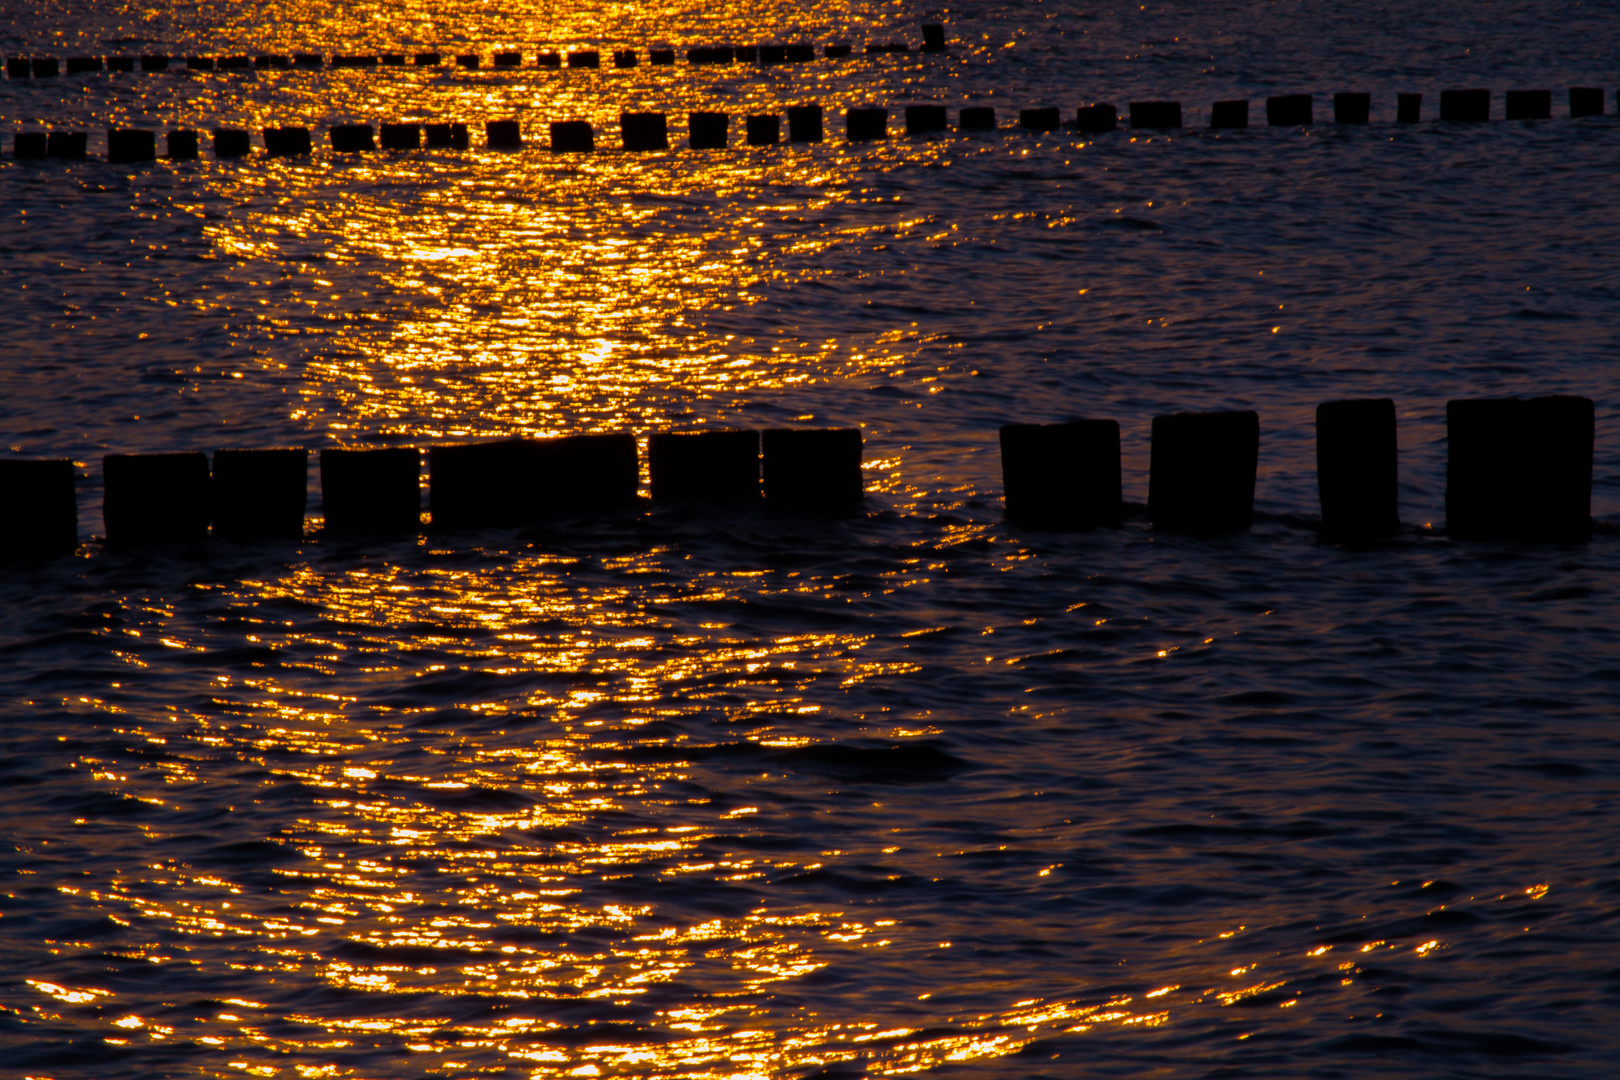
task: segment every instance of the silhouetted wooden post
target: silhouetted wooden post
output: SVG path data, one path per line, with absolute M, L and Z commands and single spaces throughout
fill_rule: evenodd
M 1152 424 L 1149 509 L 1155 527 L 1192 530 L 1229 531 L 1249 528 L 1252 520 L 1259 433 L 1257 413 L 1251 411 L 1187 412 L 1155 417 Z
M 214 533 L 219 536 L 241 539 L 273 538 L 301 539 L 307 502 L 307 451 L 301 448 L 277 448 L 269 449 L 219 449 L 214 454 L 212 484 Z
M 1328 401 L 1317 406 L 1317 466 L 1323 535 L 1330 539 L 1364 539 L 1391 535 L 1398 530 L 1397 448 L 1395 406 L 1391 399 Z
M 1595 420 L 1594 402 L 1584 397 L 1553 396 L 1528 399 L 1490 399 L 1456 400 L 1447 403 L 1447 457 L 1446 528 L 1449 535 L 1463 539 L 1577 540 L 1591 531 L 1590 500 Z
M 861 468 L 862 437 L 859 428 L 844 429 L 766 429 L 762 435 L 762 469 L 764 498 L 771 504 L 832 507 L 857 503 L 865 496 Z
M 757 502 L 762 496 L 760 473 L 760 436 L 756 430 L 718 430 L 686 433 L 655 433 L 649 436 L 648 451 L 652 498 L 656 500 L 706 502 Z
M 207 457 L 201 452 L 142 454 L 110 454 L 103 457 L 104 490 L 103 513 L 108 542 L 114 545 L 205 540 L 212 514 L 210 469 Z
M 999 432 L 1006 516 L 1015 521 L 1050 527 L 1092 527 L 1119 523 L 1123 514 L 1119 425 L 1115 420 L 1079 420 L 1062 423 L 1004 425 Z
M 420 476 L 421 454 L 416 447 L 388 447 L 364 449 L 323 449 L 320 455 L 323 515 L 326 529 L 346 532 L 413 533 L 419 528 L 421 507 Z
M 0 559 L 24 559 L 71 553 L 78 543 L 74 468 L 71 460 L 34 460 L 0 459 L 0 507 L 5 507 L 4 524 L 0 526 Z

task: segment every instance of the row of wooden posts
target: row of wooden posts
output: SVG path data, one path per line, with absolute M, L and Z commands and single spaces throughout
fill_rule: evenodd
M 1587 397 L 1449 401 L 1446 527 L 1452 537 L 1571 541 L 1589 533 L 1595 412 Z M 105 455 L 103 461 L 105 538 L 114 545 L 200 541 L 210 534 L 237 539 L 298 539 L 304 536 L 309 452 L 298 448 L 215 450 L 212 465 L 202 452 Z M 430 522 L 439 531 L 532 525 L 559 514 L 635 505 L 640 475 L 636 435 L 611 433 L 431 446 L 427 449 Z M 659 502 L 732 503 L 825 510 L 855 507 L 863 497 L 861 431 L 847 428 L 738 430 L 651 434 L 647 439 L 650 495 Z M 1252 523 L 1260 424 L 1253 410 L 1165 414 L 1152 420 L 1148 514 L 1156 528 L 1215 532 L 1246 529 Z M 999 429 L 1007 517 L 1030 526 L 1063 529 L 1118 525 L 1123 519 L 1120 430 L 1115 420 L 1088 419 L 1052 424 L 1013 424 Z M 1322 533 L 1334 540 L 1373 540 L 1399 531 L 1395 406 L 1389 398 L 1326 402 L 1317 408 L 1317 457 Z M 414 447 L 322 450 L 319 459 L 325 529 L 337 532 L 412 534 L 421 528 L 421 451 Z M 0 536 L 0 552 L 27 557 L 72 552 L 79 541 L 73 462 L 0 458 L 0 500 L 13 520 Z
M 405 151 L 423 148 L 468 149 L 472 141 L 467 123 L 400 123 L 331 125 L 327 130 L 333 152 Z M 1018 127 L 1041 133 L 1070 125 L 1084 133 L 1106 133 L 1118 127 L 1116 106 L 1101 104 L 1080 108 L 1070 123 L 1056 106 L 1020 110 Z M 12 151 L 17 158 L 85 159 L 88 155 L 87 131 L 16 131 Z M 627 112 L 620 115 L 621 148 L 635 153 L 669 149 L 669 117 L 660 112 Z M 158 159 L 156 130 L 117 127 L 108 131 L 108 161 L 130 163 Z M 725 149 L 730 143 L 730 113 L 701 111 L 687 114 L 687 137 L 690 150 Z M 1489 120 L 1490 91 L 1444 91 L 1441 96 L 1441 120 L 1463 122 Z M 311 155 L 315 139 L 307 126 L 263 128 L 262 145 L 269 156 Z M 551 121 L 548 148 L 555 152 L 590 152 L 596 149 L 595 128 L 587 121 Z M 888 136 L 889 109 L 872 107 L 845 110 L 845 137 L 850 141 L 881 140 Z M 1166 129 L 1182 127 L 1179 102 L 1132 102 L 1128 108 L 1131 128 Z M 812 104 L 787 107 L 788 142 L 822 142 L 826 136 L 822 106 Z M 1267 116 L 1270 126 L 1307 126 L 1313 118 L 1312 95 L 1287 95 L 1267 99 Z M 945 105 L 916 105 L 903 109 L 907 135 L 925 135 L 951 130 Z M 1508 93 L 1508 119 L 1549 118 L 1551 91 L 1516 91 Z M 783 140 L 780 113 L 747 115 L 744 126 L 745 142 L 752 146 L 776 145 Z M 497 150 L 521 149 L 525 144 L 521 122 L 512 118 L 484 123 L 486 147 Z M 212 148 L 216 158 L 239 158 L 253 152 L 251 133 L 245 129 L 213 129 Z M 186 161 L 201 156 L 202 132 L 186 129 L 166 132 L 166 158 Z M 1335 94 L 1335 123 L 1362 124 L 1368 122 L 1370 94 Z M 1217 102 L 1211 115 L 1211 128 L 1234 129 L 1248 126 L 1248 101 Z M 958 111 L 957 130 L 969 133 L 997 130 L 997 116 L 993 107 L 963 107 Z M 1601 115 L 1605 109 L 1602 89 L 1571 88 L 1570 116 Z M 1400 95 L 1400 122 L 1417 122 L 1421 107 L 1421 94 Z
M 439 67 L 448 60 L 463 69 L 477 70 L 484 64 L 484 53 L 447 55 L 437 51 L 416 53 L 344 54 L 327 55 L 318 53 L 205 56 L 172 56 L 165 54 L 94 56 L 10 56 L 5 59 L 6 75 L 13 79 L 33 79 L 93 73 L 238 72 L 254 71 Z M 817 46 L 808 43 L 696 46 L 684 49 L 684 58 L 692 65 L 775 64 L 811 62 L 817 57 Z M 594 48 L 564 51 L 541 51 L 534 56 L 534 69 L 601 69 L 603 52 Z M 865 43 L 863 55 L 909 54 L 913 47 L 905 40 Z M 945 52 L 943 26 L 924 24 L 921 52 Z M 495 69 L 518 69 L 526 66 L 523 52 L 495 50 L 489 57 Z M 614 69 L 636 68 L 642 63 L 638 49 L 610 50 L 610 62 Z M 652 66 L 674 66 L 681 51 L 671 47 L 648 49 L 646 62 Z M 856 52 L 850 43 L 831 43 L 820 48 L 823 59 L 841 59 Z

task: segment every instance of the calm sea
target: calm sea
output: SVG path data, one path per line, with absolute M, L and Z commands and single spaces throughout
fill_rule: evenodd
M 485 67 L 56 77 L 0 80 L 0 454 L 79 461 L 82 547 L 73 559 L 0 569 L 0 1073 L 18 1077 L 695 1078 L 1019 1077 L 1597 1077 L 1620 1072 L 1620 597 L 1620 532 L 1568 547 L 1451 542 L 1442 531 L 1447 398 L 1574 393 L 1597 401 L 1596 517 L 1620 523 L 1619 15 L 1604 3 L 1082 3 L 580 4 L 19 3 L 0 11 L 0 54 L 482 52 Z M 485 436 L 860 424 L 870 494 L 852 518 L 660 506 L 517 529 L 372 542 L 324 538 L 314 477 L 306 542 L 113 551 L 99 543 L 102 453 L 263 445 L 430 444 Z M 1253 407 L 1262 424 L 1257 526 L 1240 536 L 1025 531 L 1002 520 L 997 425 L 1106 415 L 1123 426 L 1127 499 L 1143 501 L 1153 414 Z M 1398 403 L 1404 534 L 1354 549 L 1317 540 L 1313 410 L 1320 400 L 1375 395 Z M 1181 99 L 1184 131 L 903 136 L 906 104 L 992 105 L 1005 126 L 1025 107 Z M 314 157 L 108 166 L 105 129 L 251 127 L 310 124 Z M 689 152 L 687 112 L 763 113 L 814 100 L 827 109 L 824 144 Z M 1371 125 L 1209 131 L 1211 102 L 1309 91 L 1324 122 L 1335 90 L 1373 93 Z M 474 149 L 336 157 L 322 148 L 328 124 L 431 119 L 471 123 Z M 853 42 L 853 58 L 774 67 L 649 67 L 647 48 L 759 41 Z M 1554 120 L 1467 126 L 1429 123 L 1448 88 L 1554 92 Z M 17 161 L 13 130 L 89 130 L 88 162 Z M 670 152 L 616 151 L 620 110 L 671 113 Z M 536 52 L 636 48 L 636 69 L 537 70 Z M 542 149 L 547 122 L 592 120 L 600 152 L 557 157 Z M 845 108 L 889 106 L 887 142 L 846 143 Z M 482 121 L 519 117 L 531 145 L 517 153 L 483 149 Z M 1566 118 L 1568 86 L 1605 87 L 1608 117 Z M 1424 93 L 1424 124 L 1394 126 L 1395 94 Z M 945 23 L 950 52 L 919 55 L 921 22 Z M 908 56 L 858 55 L 883 40 L 910 40 Z M 523 51 L 522 70 L 489 70 L 499 48 Z

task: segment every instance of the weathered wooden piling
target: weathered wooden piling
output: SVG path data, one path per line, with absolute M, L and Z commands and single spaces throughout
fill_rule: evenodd
M 1123 508 L 1119 425 L 1113 419 L 1084 419 L 1060 423 L 1004 425 L 999 432 L 1005 509 L 1008 519 L 1037 526 L 1061 528 L 1086 528 L 1120 523 Z
M 1390 536 L 1398 530 L 1397 446 L 1395 405 L 1391 399 L 1336 400 L 1319 404 L 1316 411 L 1316 447 L 1319 495 L 1323 537 L 1334 540 L 1356 540 Z
M 322 506 L 326 529 L 345 532 L 389 534 L 413 534 L 420 526 L 421 495 L 420 484 L 421 454 L 416 447 L 323 449 L 320 454 Z
M 71 553 L 78 543 L 74 467 L 71 460 L 0 459 L 0 504 L 6 511 L 4 524 L 0 524 L 0 560 L 32 559 Z
M 726 149 L 729 139 L 729 115 L 722 112 L 693 112 L 688 116 L 688 137 L 689 147 L 694 150 Z
M 856 504 L 864 495 L 861 467 L 862 437 L 859 428 L 843 429 L 766 429 L 761 437 L 763 492 L 768 504 L 780 506 L 835 507 Z
M 213 530 L 216 536 L 237 539 L 301 539 L 307 502 L 307 451 L 301 448 L 272 448 L 264 449 L 216 449 L 212 470 Z
M 1248 528 L 1252 521 L 1259 432 L 1257 414 L 1252 411 L 1187 412 L 1155 417 L 1152 422 L 1149 509 L 1155 528 L 1206 531 L 1234 531 Z
M 1457 400 L 1447 402 L 1447 444 L 1446 530 L 1458 539 L 1579 540 L 1591 531 L 1590 497 L 1596 409 L 1589 398 L 1570 396 Z
M 212 514 L 210 469 L 206 455 L 199 452 L 139 454 L 108 454 L 103 457 L 104 492 L 103 512 L 107 541 L 115 545 L 167 542 L 189 542 L 205 540 Z
M 761 498 L 760 437 L 756 430 L 717 430 L 682 433 L 655 433 L 649 436 L 648 452 L 651 493 L 655 500 L 702 502 L 756 502 Z

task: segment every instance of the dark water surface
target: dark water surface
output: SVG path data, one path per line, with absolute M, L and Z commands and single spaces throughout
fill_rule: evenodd
M 772 40 L 888 40 L 943 18 L 953 52 L 774 68 L 107 75 L 0 81 L 0 131 L 49 126 L 167 128 L 414 119 L 591 119 L 609 146 L 622 107 L 674 113 L 670 153 L 557 158 L 539 149 L 116 166 L 0 159 L 0 452 L 80 461 L 82 549 L 72 560 L 0 570 L 0 803 L 11 837 L 0 904 L 0 1074 L 39 1077 L 858 1077 L 924 1071 L 943 1077 L 1596 1077 L 1620 1072 L 1620 644 L 1616 530 L 1573 547 L 1451 542 L 1442 534 L 1446 398 L 1576 392 L 1597 401 L 1596 516 L 1620 523 L 1617 16 L 1608 4 L 976 4 L 948 11 L 853 1 L 823 6 L 371 5 L 12 6 L 0 15 L 0 53 L 473 51 Z M 376 543 L 323 537 L 316 514 L 305 542 L 117 552 L 99 544 L 101 453 L 795 424 L 864 426 L 869 500 L 848 519 L 663 506 L 513 530 Z M 1262 418 L 1259 524 L 1245 536 L 1027 532 L 1002 521 L 995 427 L 1005 421 L 1117 416 L 1125 436 L 1127 498 L 1145 497 L 1148 423 L 1157 411 L 1254 407 Z M 836 131 L 849 105 L 992 104 L 1007 123 L 1020 107 L 1164 97 L 1188 103 L 1185 132 L 963 136 L 696 153 L 684 149 L 686 110 L 757 112 L 819 99 Z M 1403 536 L 1359 550 L 1316 541 L 1313 406 L 1337 396 L 1393 396 L 1401 417 Z M 1394 127 L 1394 93 L 1462 85 L 1555 89 L 1554 121 Z M 1332 91 L 1373 91 L 1372 126 L 1208 132 L 1212 100 Z M 1563 119 L 1567 85 L 1608 87 L 1609 118 Z

